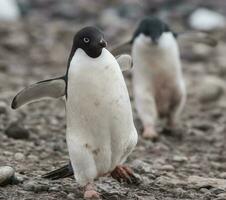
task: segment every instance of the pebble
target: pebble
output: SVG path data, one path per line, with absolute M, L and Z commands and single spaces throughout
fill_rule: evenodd
M 221 193 L 217 195 L 219 198 L 219 200 L 222 199 L 220 200 L 225 200 L 226 198 L 226 193 Z
M 67 199 L 71 200 L 75 200 L 76 199 L 74 194 L 73 193 L 69 193 L 67 196 Z
M 164 165 L 160 167 L 160 170 L 167 171 L 174 171 L 175 170 L 174 166 L 170 165 Z
M 16 0 L 1 0 L 0 3 L 0 20 L 3 21 L 17 21 L 19 19 L 20 15 L 19 7 L 18 6 Z
M 11 183 L 13 179 L 15 172 L 15 171 L 12 167 L 8 166 L 4 166 L 0 167 L 0 186 L 4 186 Z
M 192 28 L 199 30 L 205 31 L 209 31 L 224 27 L 226 22 L 225 17 L 219 13 L 216 12 L 205 8 L 199 8 L 193 12 L 190 16 L 189 19 L 189 23 Z
M 222 172 L 219 176 L 221 178 L 226 179 L 226 172 Z
M 29 131 L 21 126 L 17 124 L 19 123 L 15 122 L 12 122 L 14 123 L 11 123 L 5 131 L 5 133 L 9 138 L 20 139 L 28 139 L 30 135 Z
M 6 114 L 7 112 L 7 107 L 8 107 L 6 103 L 4 101 L 0 101 L 0 114 Z
M 169 185 L 171 186 L 175 186 L 184 185 L 185 183 L 184 181 L 175 177 L 159 176 L 160 177 L 156 178 L 155 183 L 156 183 L 163 186 Z
M 204 194 L 209 194 L 211 192 L 206 188 L 201 188 L 200 191 L 201 192 Z
M 217 188 L 224 190 L 226 189 L 226 180 L 222 179 L 214 178 L 208 178 L 197 176 L 190 176 L 188 179 L 188 183 L 192 185 L 194 186 L 192 187 L 199 188 L 204 188 L 208 187 Z
M 57 192 L 61 191 L 61 187 L 59 186 L 54 186 L 49 188 L 49 192 Z
M 44 184 L 38 183 L 37 183 L 34 181 L 30 181 L 25 183 L 24 182 L 23 188 L 24 190 L 29 191 L 38 192 L 47 191 L 49 190 L 49 186 Z
M 134 160 L 132 164 L 133 167 L 140 173 L 147 173 L 152 171 L 151 165 L 150 165 L 147 163 L 143 161 L 136 159 L 138 160 Z
M 29 155 L 27 158 L 33 162 L 35 162 L 39 161 L 39 158 L 37 156 L 33 155 Z
M 173 157 L 173 161 L 178 162 L 186 162 L 188 160 L 187 157 L 183 156 L 176 155 Z
M 225 85 L 224 81 L 218 78 L 219 77 L 211 76 L 206 76 L 201 82 L 201 83 L 197 92 L 198 96 L 199 94 L 199 99 L 202 103 L 213 102 L 218 100 L 223 94 L 225 90 Z
M 19 161 L 24 160 L 25 160 L 25 157 L 23 153 L 18 152 L 17 154 L 16 152 L 14 156 L 15 160 Z

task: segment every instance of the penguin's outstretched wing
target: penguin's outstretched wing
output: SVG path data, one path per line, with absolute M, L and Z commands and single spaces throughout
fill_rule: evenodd
M 57 98 L 61 97 L 65 95 L 66 87 L 66 83 L 64 77 L 59 77 L 61 78 L 58 78 L 46 80 L 33 84 L 19 92 L 14 98 L 12 102 L 11 107 L 14 109 L 16 109 L 20 107 L 25 104 L 45 98 Z
M 70 161 L 69 164 L 65 165 L 62 167 L 50 172 L 46 174 L 42 175 L 42 178 L 46 178 L 49 179 L 54 180 L 62 178 L 70 177 L 73 176 L 74 172 L 73 174 L 73 170 Z
M 121 54 L 123 55 L 116 56 L 116 59 L 120 67 L 122 72 L 128 70 L 132 68 L 132 59 L 130 55 L 126 54 Z
M 123 54 L 131 54 L 132 43 L 131 41 L 127 41 L 127 42 L 121 44 L 115 47 L 113 47 L 113 50 L 112 48 L 111 53 L 115 56 L 117 56 Z
M 179 44 L 184 42 L 188 42 L 199 43 L 205 44 L 209 46 L 214 47 L 217 45 L 218 41 L 209 34 L 204 32 L 196 31 L 190 31 L 186 32 L 176 33 L 176 37 Z

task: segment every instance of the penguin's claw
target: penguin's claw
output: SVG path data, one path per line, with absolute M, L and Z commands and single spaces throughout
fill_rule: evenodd
M 134 174 L 130 168 L 129 167 L 120 165 L 121 166 L 118 166 L 113 170 L 111 174 L 112 178 L 116 179 L 119 183 L 125 182 L 129 184 L 139 184 L 140 181 L 138 179 Z

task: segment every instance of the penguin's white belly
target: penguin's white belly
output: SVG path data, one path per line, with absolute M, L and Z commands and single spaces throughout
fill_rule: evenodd
M 137 134 L 134 127 L 130 102 L 126 86 L 119 66 L 114 57 L 105 49 L 103 49 L 101 56 L 94 59 L 89 57 L 79 48 L 75 54 L 70 66 L 68 75 L 67 102 L 67 141 L 70 157 L 74 171 L 75 177 L 79 183 L 83 185 L 97 177 L 105 174 L 113 170 L 117 165 L 122 163 L 135 146 L 137 141 Z
M 149 47 L 150 46 L 140 47 L 139 45 L 135 45 L 132 50 L 134 67 L 133 72 L 133 81 L 135 98 L 141 98 L 139 97 L 142 92 L 147 95 L 151 96 L 155 101 L 159 115 L 164 114 L 163 115 L 168 113 L 174 96 L 179 94 L 185 88 L 184 83 L 181 71 L 180 61 L 178 56 L 177 49 L 172 49 L 171 52 L 161 48 L 157 49 Z

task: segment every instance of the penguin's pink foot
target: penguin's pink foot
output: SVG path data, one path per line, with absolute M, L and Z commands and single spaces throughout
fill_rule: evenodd
M 100 194 L 98 193 L 93 185 L 94 184 L 89 183 L 85 186 L 84 199 L 91 200 L 97 200 L 101 199 L 100 196 Z
M 112 178 L 113 178 L 120 182 L 120 183 L 123 182 L 127 182 L 129 184 L 138 184 L 140 181 L 134 174 L 132 170 L 128 167 L 126 166 L 120 165 L 116 167 L 111 173 Z
M 155 130 L 153 126 L 149 125 L 148 126 L 144 126 L 144 130 L 142 136 L 143 138 L 147 139 L 154 140 L 158 139 L 159 135 Z

